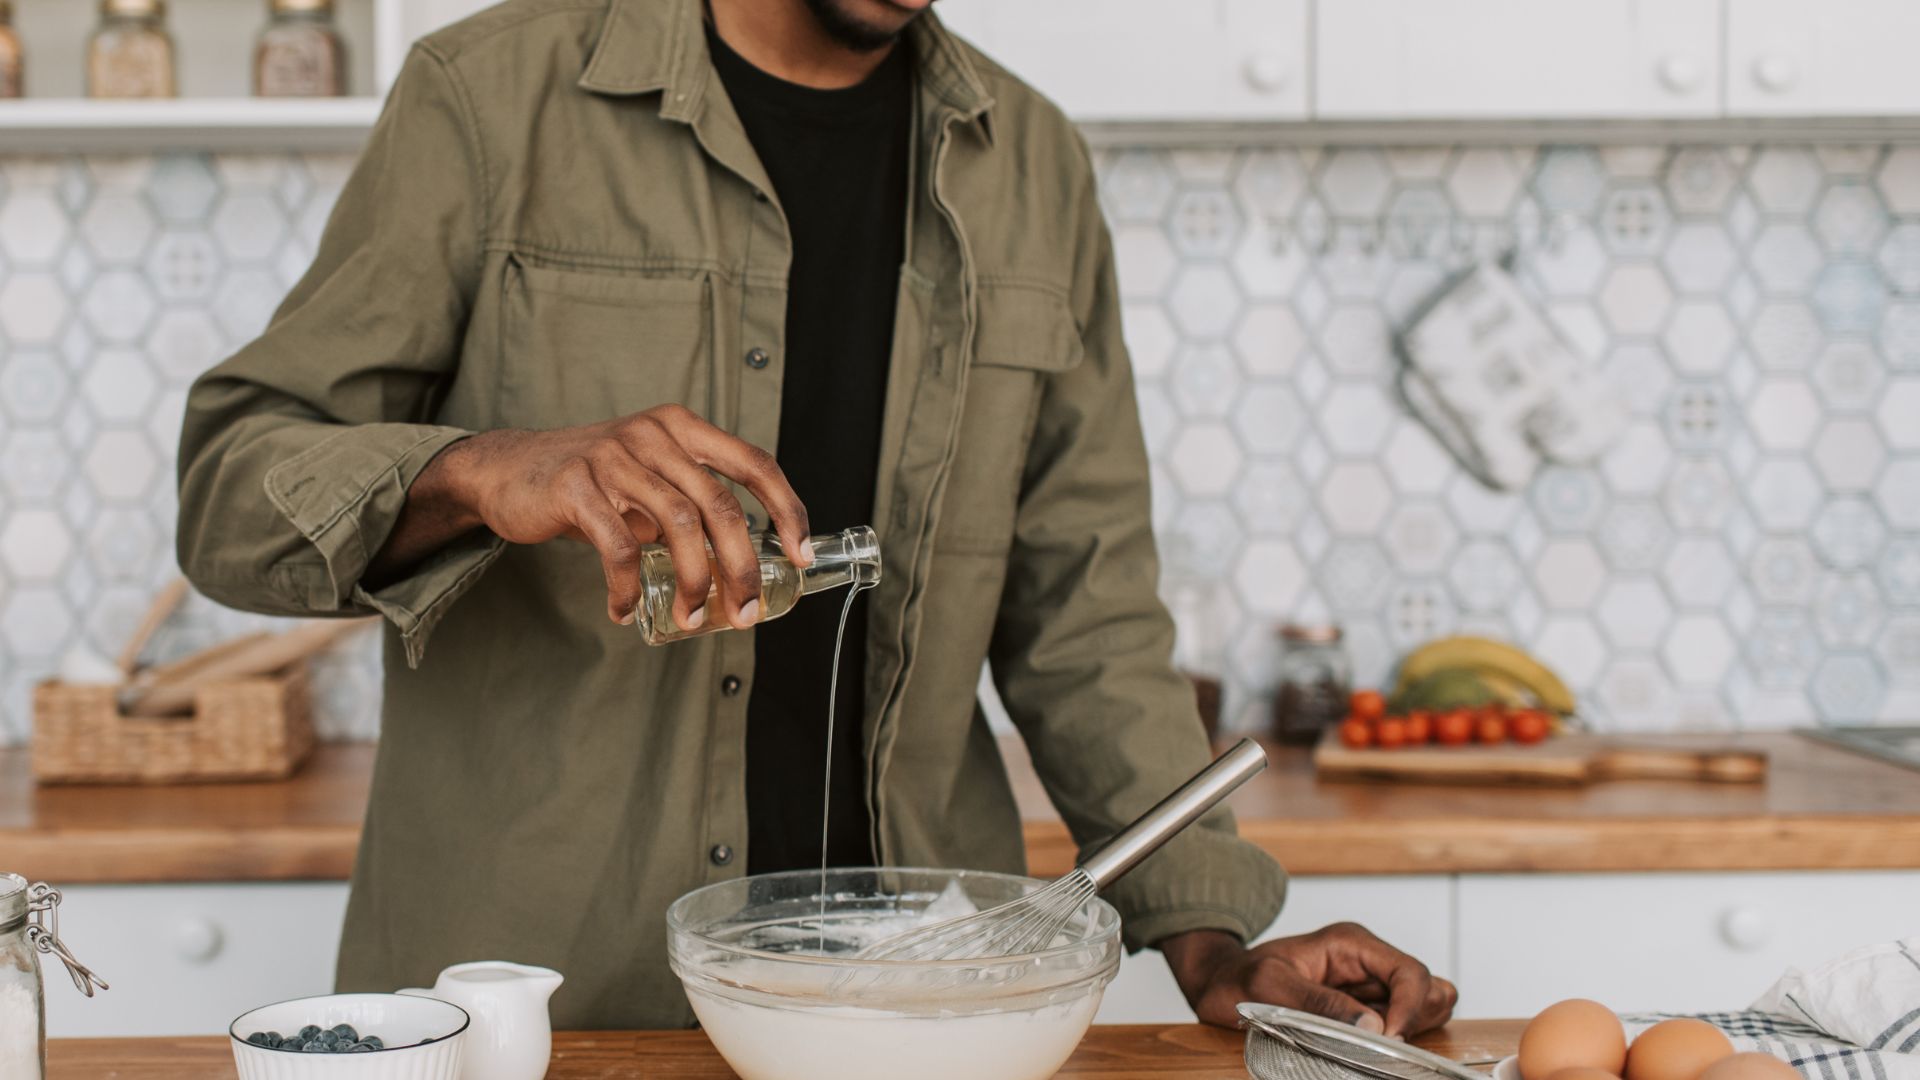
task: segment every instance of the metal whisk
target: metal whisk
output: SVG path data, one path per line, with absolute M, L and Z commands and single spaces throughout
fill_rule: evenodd
M 1244 739 L 1138 819 L 1067 875 L 1024 897 L 984 911 L 926 926 L 881 940 L 855 954 L 857 959 L 913 962 L 1021 955 L 1045 949 L 1099 890 L 1112 883 L 1267 766 L 1266 754 L 1255 741 Z
M 1254 1080 L 1486 1080 L 1484 1075 L 1436 1054 L 1328 1018 L 1271 1005 L 1244 1002 L 1237 1009 L 1247 1030 L 1244 1061 Z

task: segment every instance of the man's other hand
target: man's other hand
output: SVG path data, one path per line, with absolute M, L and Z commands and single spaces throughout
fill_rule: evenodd
M 812 562 L 806 511 L 771 454 L 716 428 L 683 406 L 668 405 L 597 424 L 548 431 L 498 430 L 463 439 L 436 456 L 410 487 L 406 509 L 374 566 L 390 574 L 463 532 L 482 525 L 509 542 L 529 545 L 564 536 L 592 544 L 602 561 L 610 619 L 629 623 L 641 598 L 640 546 L 663 542 L 671 552 L 678 581 L 673 620 L 685 630 L 704 623 L 706 598 L 716 577 L 723 610 L 736 628 L 759 620 L 760 570 L 742 506 L 719 477 L 739 482 L 764 505 L 786 552 L 801 567 Z M 717 574 L 710 570 L 707 548 L 710 543 Z
M 1448 980 L 1432 975 L 1425 964 L 1389 945 L 1358 924 L 1338 923 L 1311 933 L 1269 941 L 1249 948 L 1232 935 L 1216 931 L 1197 931 L 1176 935 L 1159 943 L 1186 998 L 1201 1021 L 1223 1027 L 1238 1026 L 1237 1005 L 1243 1002 L 1274 1004 L 1329 1017 L 1375 1032 L 1403 1038 L 1446 1024 L 1457 1000 L 1457 990 Z

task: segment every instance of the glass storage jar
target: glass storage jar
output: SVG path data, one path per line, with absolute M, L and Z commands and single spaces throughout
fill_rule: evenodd
M 44 883 L 31 883 L 16 874 L 0 873 L 0 1076 L 8 1080 L 44 1080 L 45 1025 L 41 953 L 59 957 L 78 988 L 90 998 L 96 987 L 104 989 L 108 986 L 77 961 L 58 938 L 59 892 Z
M 333 0 L 269 0 L 270 21 L 257 40 L 254 68 L 254 93 L 261 97 L 336 97 L 346 94 L 345 49 L 335 24 Z
M 12 0 L 0 0 L 0 99 L 13 99 L 22 97 L 24 93 L 23 71 L 24 57 L 21 39 L 12 24 Z
M 88 44 L 88 84 L 91 97 L 119 99 L 175 97 L 176 89 L 174 44 L 165 26 L 165 0 L 101 0 L 102 22 Z
M 1351 665 L 1343 645 L 1343 631 L 1337 626 L 1285 625 L 1279 631 L 1282 649 L 1273 701 L 1273 738 L 1282 743 L 1305 745 L 1316 743 L 1327 728 L 1337 725 L 1346 713 L 1351 687 Z

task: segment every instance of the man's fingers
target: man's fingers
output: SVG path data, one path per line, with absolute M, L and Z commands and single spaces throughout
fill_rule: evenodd
M 1341 991 L 1303 978 L 1288 966 L 1275 962 L 1263 962 L 1256 969 L 1248 987 L 1258 1001 L 1297 1009 L 1348 1023 L 1374 1033 L 1383 1032 L 1384 1026 L 1381 1016 L 1361 1002 Z
M 688 630 L 697 629 L 706 622 L 706 605 L 712 582 L 706 535 L 699 509 L 686 495 L 630 456 L 615 443 L 599 451 L 593 469 L 595 479 L 609 501 L 622 515 L 636 508 L 652 519 L 671 555 L 676 577 L 673 617 L 677 626 Z
M 797 565 L 806 566 L 812 563 L 812 553 L 808 541 L 810 526 L 805 507 L 771 454 L 695 418 L 696 422 L 670 421 L 675 435 L 695 461 L 745 486 L 766 509 L 783 548 Z
M 640 599 L 640 544 L 595 480 L 590 469 L 583 463 L 567 470 L 562 485 L 561 501 L 574 527 L 595 548 L 601 559 L 608 597 L 608 613 L 611 620 L 622 625 L 631 622 Z
M 676 444 L 655 455 L 653 462 L 657 472 L 699 508 L 708 542 L 712 545 L 724 610 L 736 628 L 750 627 L 761 617 L 762 585 L 758 552 L 750 538 L 741 504 L 729 489 Z

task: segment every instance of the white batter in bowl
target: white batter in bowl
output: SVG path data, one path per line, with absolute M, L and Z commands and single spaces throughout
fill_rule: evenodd
M 668 913 L 670 960 L 704 1029 L 729 1065 L 745 1080 L 1042 1080 L 1055 1074 L 1082 1038 L 1120 961 L 1119 915 L 1103 901 L 1092 901 L 1046 950 L 1017 957 L 924 963 L 853 960 L 852 955 L 865 945 L 908 928 L 1003 903 L 1045 884 L 1034 879 L 982 872 L 910 869 L 841 869 L 827 872 L 823 915 L 819 871 L 799 871 L 746 878 L 699 889 L 677 900 Z

